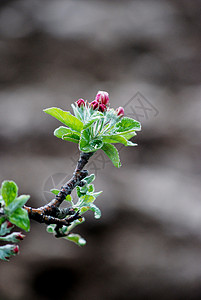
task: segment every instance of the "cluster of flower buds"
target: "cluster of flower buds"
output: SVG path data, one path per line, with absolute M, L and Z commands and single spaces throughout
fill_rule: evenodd
M 94 100 L 90 103 L 89 104 L 89 108 L 90 106 L 93 110 L 97 110 L 101 112 L 105 112 L 109 106 L 109 95 L 107 92 L 103 91 L 99 91 L 96 96 Z M 86 103 L 82 98 L 78 100 L 77 99 L 76 103 L 79 108 L 82 107 L 86 106 L 87 101 Z M 123 117 L 124 115 L 124 111 L 123 107 L 120 107 L 116 109 L 117 114 L 119 117 Z

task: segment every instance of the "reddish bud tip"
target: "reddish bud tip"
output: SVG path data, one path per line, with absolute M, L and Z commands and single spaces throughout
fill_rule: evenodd
M 16 254 L 19 252 L 19 246 L 16 245 L 13 250 L 13 253 Z
M 78 107 L 85 106 L 85 102 L 82 98 L 76 101 L 76 102 L 78 106 Z
M 26 235 L 24 235 L 21 233 L 19 233 L 16 237 L 16 239 L 21 240 L 23 240 L 25 236 Z
M 95 100 L 90 103 L 90 107 L 94 108 L 92 109 L 94 110 L 98 108 L 99 106 L 99 102 L 96 100 Z
M 117 114 L 119 117 L 123 117 L 124 115 L 124 108 L 122 107 L 120 107 L 116 109 L 117 113 Z
M 7 228 L 13 227 L 13 225 L 10 221 L 6 221 L 7 223 Z
M 109 94 L 107 92 L 103 91 L 99 91 L 97 94 L 95 99 L 100 103 L 106 105 L 106 106 L 109 105 Z
M 107 109 L 106 105 L 102 104 L 100 104 L 99 107 L 99 111 L 103 112 Z

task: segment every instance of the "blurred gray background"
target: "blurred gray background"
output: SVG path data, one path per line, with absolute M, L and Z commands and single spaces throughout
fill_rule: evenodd
M 12 179 L 20 186 L 20 193 L 31 194 L 29 204 L 35 207 L 45 204 L 50 198 L 49 189 L 58 186 L 71 175 L 78 154 L 76 145 L 56 139 L 52 131 L 61 124 L 42 112 L 45 107 L 57 106 L 65 110 L 70 109 L 70 104 L 80 98 L 93 100 L 98 90 L 109 91 L 111 107 L 125 106 L 126 114 L 142 122 L 142 130 L 135 139 L 140 146 L 120 149 L 122 167 L 116 170 L 100 151 L 88 166 L 89 171 L 97 174 L 96 189 L 104 191 L 96 203 L 102 210 L 102 218 L 96 221 L 91 213 L 86 214 L 86 223 L 74 230 L 87 239 L 87 245 L 81 248 L 64 240 L 58 240 L 46 232 L 45 226 L 32 222 L 30 232 L 20 246 L 21 254 L 8 262 L 0 262 L 0 300 L 40 299 L 105 300 L 159 299 L 168 300 L 201 300 L 201 163 L 200 159 L 201 93 L 201 71 L 200 64 L 201 42 L 201 1 L 177 0 L 125 0 L 95 1 L 33 0 L 10 1 L 1 0 L 0 5 L 0 145 L 0 180 Z

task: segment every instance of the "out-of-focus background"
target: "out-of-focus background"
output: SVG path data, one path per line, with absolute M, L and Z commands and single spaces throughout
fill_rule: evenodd
M 124 106 L 127 115 L 137 119 L 142 122 L 142 130 L 135 139 L 139 147 L 119 149 L 123 167 L 116 170 L 100 152 L 91 161 L 88 168 L 97 175 L 96 189 L 104 191 L 96 203 L 102 210 L 102 218 L 96 221 L 91 213 L 87 214 L 85 223 L 74 231 L 87 238 L 87 245 L 81 248 L 64 240 L 58 240 L 46 232 L 45 226 L 32 222 L 31 231 L 21 245 L 21 254 L 8 262 L 0 262 L 0 300 L 40 299 L 105 300 L 157 299 L 170 300 L 201 300 L 201 158 L 200 130 L 201 122 L 201 71 L 200 64 L 201 42 L 201 21 L 200 17 L 201 1 L 178 0 L 94 1 L 87 0 L 67 1 L 28 0 L 12 1 L 1 0 L 0 7 L 0 147 L 0 180 L 12 179 L 20 186 L 20 193 L 31 194 L 30 206 L 36 207 L 45 204 L 50 198 L 49 190 L 62 184 L 72 173 L 78 154 L 76 145 L 56 139 L 52 133 L 60 123 L 42 112 L 45 107 L 57 106 L 68 111 L 71 103 L 80 98 L 93 100 L 98 90 L 107 90 L 110 94 L 110 102 L 113 107 Z

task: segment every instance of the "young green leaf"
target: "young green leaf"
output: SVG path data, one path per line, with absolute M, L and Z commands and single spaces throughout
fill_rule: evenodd
M 137 121 L 133 119 L 127 117 L 123 117 L 115 126 L 115 131 L 118 132 L 125 132 L 130 130 L 134 131 L 138 131 L 141 130 L 141 124 Z
M 0 225 L 2 225 L 2 223 L 6 221 L 6 218 L 4 217 L 0 217 Z M 0 229 L 1 231 L 1 227 Z M 0 235 L 1 235 L 1 234 L 0 233 Z
M 85 144 L 85 140 L 84 143 L 82 139 L 80 141 L 79 147 L 80 151 L 82 151 L 86 153 L 90 152 L 94 152 L 97 151 L 97 150 L 102 148 L 103 144 L 103 142 L 99 139 L 93 140 L 90 142 L 88 143 L 90 144 Z
M 6 206 L 6 211 L 11 214 L 12 213 L 18 208 L 20 208 L 29 200 L 30 196 L 31 195 L 22 195 L 18 197 L 13 200 L 7 208 Z
M 78 134 L 72 132 L 64 135 L 63 135 L 62 139 L 68 141 L 74 142 L 75 143 L 79 143 L 80 137 Z
M 70 234 L 65 238 L 68 239 L 68 240 L 73 242 L 80 246 L 84 246 L 86 244 L 86 240 L 83 238 L 78 234 Z
M 126 147 L 128 143 L 128 142 L 123 136 L 119 135 L 106 135 L 108 136 L 103 136 L 103 142 L 106 143 L 121 143 L 125 145 Z
M 57 128 L 54 130 L 54 135 L 59 138 L 62 138 L 63 135 L 68 134 L 72 132 L 72 130 L 64 126 L 61 126 Z
M 94 204 L 91 204 L 90 206 L 90 210 L 94 212 L 94 217 L 97 219 L 101 218 L 101 212 L 99 208 Z
M 13 213 L 8 216 L 10 222 L 14 224 L 20 228 L 21 228 L 26 231 L 29 231 L 30 227 L 30 222 L 27 211 L 26 210 L 22 208 L 17 208 Z
M 83 119 L 83 108 L 79 108 L 79 107 L 73 104 L 71 104 L 75 117 L 82 121 Z
M 119 157 L 118 151 L 115 146 L 112 145 L 108 143 L 105 143 L 101 149 L 105 152 L 105 153 L 111 160 L 115 167 L 119 168 L 121 165 Z
M 60 191 L 57 189 L 51 189 L 50 192 L 51 192 L 55 195 L 59 195 L 58 194 Z
M 81 121 L 70 113 L 71 112 L 65 111 L 62 110 L 62 109 L 54 107 L 52 107 L 50 108 L 44 109 L 44 112 L 54 117 L 61 122 L 72 129 L 76 131 L 81 132 L 83 128 L 83 122 Z
M 128 140 L 135 136 L 136 136 L 136 132 L 131 130 L 131 131 L 124 132 L 122 133 L 123 132 L 120 133 L 121 135 L 122 136 L 126 139 Z
M 88 185 L 87 189 L 88 187 L 88 193 L 93 193 L 94 191 L 94 186 L 95 185 L 92 184 Z
M 72 202 L 72 196 L 71 195 L 67 195 L 65 199 L 66 201 L 71 202 Z
M 77 204 L 75 205 L 80 208 L 80 207 L 85 206 L 86 206 L 90 203 L 93 203 L 95 200 L 97 198 L 92 195 L 84 195 L 82 196 L 81 196 Z
M 86 129 L 90 127 L 90 125 L 91 127 L 93 123 L 101 119 L 102 118 L 104 117 L 97 116 L 92 118 L 84 125 L 83 129 Z
M 83 149 L 86 149 L 90 142 L 90 133 L 89 129 L 84 129 L 81 134 L 81 136 L 79 144 L 80 151 L 86 151 Z
M 88 183 L 86 184 L 89 184 L 95 180 L 95 174 L 92 174 L 86 177 L 85 178 L 84 180 Z
M 56 225 L 52 224 L 50 225 L 48 225 L 46 229 L 47 232 L 50 233 L 54 233 L 55 232 L 54 229 Z
M 7 206 L 17 197 L 18 193 L 18 188 L 15 182 L 11 181 L 3 181 L 1 189 L 3 199 L 4 199 L 6 207 Z

